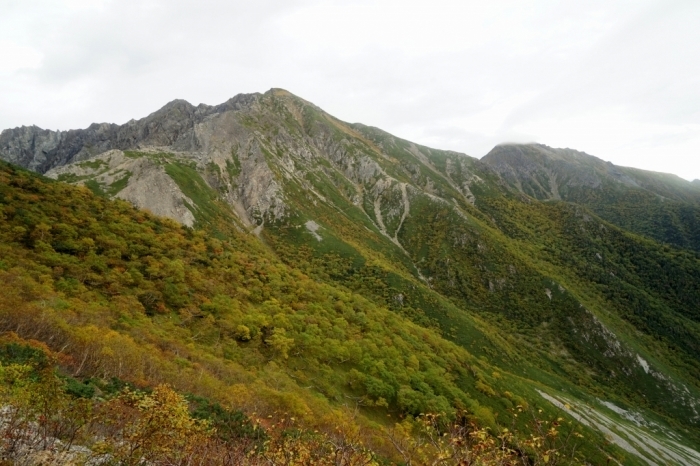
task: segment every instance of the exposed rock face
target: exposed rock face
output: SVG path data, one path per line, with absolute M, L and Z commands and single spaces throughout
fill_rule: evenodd
M 137 182 L 131 184 L 119 193 L 117 197 L 130 201 L 138 207 L 149 210 L 157 215 L 168 217 L 190 227 L 194 225 L 195 219 L 191 211 L 186 207 L 185 202 L 194 206 L 194 202 L 182 193 L 175 182 L 163 172 L 157 171 L 144 172 L 139 178 Z
M 132 149 L 144 146 L 164 146 L 183 151 L 193 151 L 201 147 L 194 127 L 212 115 L 249 106 L 260 95 L 256 94 L 245 95 L 241 94 L 218 106 L 200 105 L 196 107 L 183 100 L 172 101 L 156 112 L 138 121 L 133 120 L 123 125 L 96 123 L 85 129 L 62 131 L 51 131 L 32 126 L 4 130 L 0 135 L 0 158 L 43 174 L 52 168 L 87 159 L 111 149 Z
M 53 169 L 44 174 L 48 177 L 61 180 L 74 180 L 78 184 L 83 184 L 89 180 L 95 182 L 109 195 L 132 202 L 137 207 L 148 210 L 157 215 L 168 217 L 190 227 L 195 223 L 194 215 L 187 206 L 195 206 L 194 202 L 184 194 L 172 178 L 167 175 L 162 165 L 152 158 L 144 157 L 134 158 L 125 156 L 123 152 L 118 150 L 111 150 L 93 158 L 89 162 L 77 163 Z
M 237 95 L 219 106 L 200 105 L 196 107 L 183 100 L 175 100 L 148 117 L 119 126 L 114 124 L 93 124 L 88 129 L 56 132 L 33 127 L 23 127 L 4 131 L 0 137 L 0 158 L 55 178 L 61 177 L 81 183 L 92 180 L 109 188 L 115 181 L 111 174 L 128 172 L 132 175 L 127 186 L 112 195 L 129 200 L 138 206 L 177 220 L 190 226 L 194 223 L 194 218 L 184 202 L 196 207 L 168 176 L 161 166 L 145 159 L 124 157 L 122 150 L 158 151 L 176 154 L 178 162 L 193 163 L 203 174 L 210 163 L 216 165 L 225 176 L 208 179 L 209 184 L 221 183 L 227 199 L 246 224 L 263 223 L 266 216 L 271 219 L 284 217 L 285 210 L 280 186 L 268 164 L 253 131 L 241 124 L 241 119 L 260 108 L 256 106 L 261 94 Z M 93 169 L 79 162 L 93 159 L 105 162 L 106 166 Z M 236 177 L 226 173 L 229 166 L 236 166 Z

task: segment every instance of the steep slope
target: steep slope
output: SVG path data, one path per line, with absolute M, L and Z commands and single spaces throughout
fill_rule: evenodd
M 461 409 L 468 409 L 468 419 L 499 432 L 495 417 L 508 420 L 508 407 L 540 404 L 550 418 L 562 415 L 552 406 L 547 406 L 530 384 L 471 355 L 468 351 L 364 298 L 328 284 L 320 283 L 279 262 L 269 250 L 253 237 L 229 229 L 222 240 L 135 209 L 126 202 L 101 199 L 88 190 L 57 183 L 0 163 L 0 331 L 12 341 L 21 341 L 52 350 L 80 396 L 130 384 L 143 388 L 166 382 L 175 388 L 222 403 L 226 408 L 265 418 L 291 417 L 307 429 L 318 429 L 342 439 L 374 448 L 376 453 L 391 459 L 396 453 L 387 441 L 400 439 L 389 427 L 406 416 L 434 412 L 453 419 Z M 582 444 L 562 445 L 561 455 L 571 455 L 575 449 L 597 464 L 609 455 L 624 460 L 624 453 L 591 429 L 578 427 L 588 441 Z M 512 418 L 513 426 L 527 438 L 532 432 L 526 417 Z M 8 373 L 2 372 L 0 399 L 6 400 Z M 10 356 L 30 351 L 15 347 Z M 632 456 L 626 464 L 642 464 Z
M 696 278 L 700 272 L 697 256 L 691 252 L 672 251 L 623 232 L 583 209 L 562 203 L 539 203 L 498 192 L 496 183 L 484 183 L 493 186 L 490 192 L 484 189 L 476 195 L 475 207 L 481 211 L 467 222 L 459 212 L 452 212 L 444 205 L 431 205 L 423 212 L 413 210 L 416 224 L 407 223 L 401 239 L 407 251 L 412 251 L 425 276 L 430 277 L 432 289 L 459 301 L 463 309 L 475 310 L 496 322 L 511 322 L 510 335 L 524 335 L 524 344 L 540 345 L 541 360 L 554 359 L 553 365 L 580 383 L 589 385 L 577 364 L 568 366 L 572 359 L 593 369 L 595 384 L 612 387 L 645 404 L 651 399 L 692 423 L 698 423 L 696 394 L 682 402 L 677 394 L 685 391 L 685 385 L 669 386 L 647 366 L 646 358 L 655 353 L 661 366 L 683 368 L 674 372 L 676 379 L 691 375 L 685 382 L 698 387 L 698 317 L 693 310 L 700 295 Z M 438 165 L 442 158 L 443 175 L 459 186 L 460 179 L 450 167 L 459 162 L 461 156 L 424 149 Z M 657 346 L 653 353 L 637 352 L 650 347 L 650 341 L 639 341 L 639 330 L 672 351 Z M 380 132 L 373 131 L 384 144 L 408 144 Z M 479 163 L 465 159 L 474 168 L 463 176 L 472 179 Z M 488 179 L 487 171 L 482 168 L 480 180 Z M 490 222 L 476 227 L 486 215 Z M 560 350 L 559 357 L 551 357 Z
M 311 104 L 279 89 L 268 93 L 234 98 L 236 107 L 168 106 L 143 120 L 114 128 L 115 134 L 129 134 L 129 127 L 147 128 L 131 146 L 124 137 L 103 144 L 117 149 L 65 166 L 56 158 L 44 159 L 50 177 L 85 185 L 100 195 L 120 197 L 185 224 L 205 228 L 223 238 L 233 229 L 253 231 L 289 266 L 342 292 L 360 295 L 375 305 L 436 331 L 507 376 L 501 379 L 478 373 L 471 396 L 497 413 L 509 404 L 498 395 L 518 386 L 532 404 L 536 386 L 550 392 L 562 390 L 589 403 L 600 397 L 644 412 L 644 416 L 661 419 L 697 441 L 700 393 L 698 303 L 700 267 L 696 254 L 669 249 L 621 230 L 584 208 L 561 202 L 539 202 L 519 192 L 517 183 L 488 163 L 458 153 L 430 149 L 394 137 L 375 128 L 341 122 Z M 586 187 L 597 182 L 575 166 L 576 154 L 559 157 L 568 165 L 560 171 Z M 374 402 L 399 403 L 400 384 L 375 392 Z M 683 203 L 693 202 L 671 183 L 661 183 L 665 193 Z M 176 131 L 162 133 L 152 121 L 183 121 Z M 548 199 L 554 196 L 547 173 L 536 182 L 550 187 Z M 568 192 L 565 183 L 553 188 L 562 199 Z M 0 156 L 14 161 L 16 152 L 0 152 Z M 83 147 L 73 157 L 88 157 Z M 18 141 L 4 147 L 20 147 Z
M 601 217 L 621 227 L 668 244 L 700 251 L 700 189 L 697 184 L 686 181 L 676 176 L 617 166 L 584 153 L 569 149 L 555 149 L 539 144 L 507 144 L 496 147 L 481 160 L 498 172 L 511 188 L 540 200 L 562 200 L 578 203 L 588 207 Z
M 449 410 L 459 390 L 454 382 L 434 375 L 440 373 L 469 378 L 468 361 L 478 362 L 459 347 L 440 340 L 435 333 L 411 324 L 359 297 L 316 282 L 276 261 L 273 255 L 252 238 L 229 230 L 223 242 L 131 208 L 128 204 L 108 202 L 84 190 L 49 182 L 2 165 L 0 173 L 0 229 L 2 302 L 0 308 L 2 330 L 18 332 L 22 337 L 40 339 L 67 356 L 73 376 L 116 377 L 140 384 L 167 381 L 179 388 L 266 412 L 283 410 L 308 422 L 328 416 L 338 422 L 351 412 L 331 411 L 327 400 L 339 401 L 351 394 L 371 406 L 375 400 L 384 399 L 380 406 L 395 406 L 396 398 L 387 394 L 403 377 L 394 371 L 410 368 L 438 372 L 421 381 L 409 374 L 405 382 L 420 385 L 427 403 L 437 403 L 435 411 Z M 380 351 L 381 341 L 386 338 L 403 351 Z M 439 383 L 447 396 L 428 395 L 429 385 Z M 433 368 L 429 360 L 435 357 L 456 367 Z M 413 334 L 400 342 L 403 327 Z M 432 344 L 447 345 L 445 354 Z M 379 355 L 399 358 L 392 362 Z M 375 342 L 365 339 L 373 334 Z

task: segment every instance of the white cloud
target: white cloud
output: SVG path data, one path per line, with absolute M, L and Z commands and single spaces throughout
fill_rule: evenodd
M 110 0 L 63 0 L 63 4 L 67 7 L 73 9 L 90 9 L 101 8 L 105 6 Z
M 687 178 L 700 177 L 700 157 L 696 157 L 700 130 L 700 30 L 700 4 L 693 1 L 632 0 L 572 2 L 541 0 L 536 2 L 449 0 L 267 0 L 251 1 L 183 0 L 48 0 L 29 2 L 7 0 L 0 8 L 0 44 L 12 43 L 16 49 L 0 46 L 0 52 L 15 58 L 0 61 L 0 128 L 32 123 L 53 129 L 83 127 L 94 121 L 122 122 L 148 114 L 176 97 L 215 105 L 240 92 L 264 91 L 271 87 L 283 87 L 319 105 L 341 119 L 370 124 L 421 143 L 481 156 L 501 141 L 538 141 L 554 146 L 571 146 L 622 164 L 671 171 Z
M 5 40 L 0 40 L 0 73 L 7 74 L 22 70 L 39 68 L 42 60 L 42 54 L 37 50 L 29 46 L 21 45 L 11 41 Z

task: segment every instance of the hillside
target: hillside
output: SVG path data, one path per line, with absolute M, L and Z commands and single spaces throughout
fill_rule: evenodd
M 0 168 L 0 279 L 0 330 L 6 333 L 0 347 L 3 364 L 36 360 L 36 348 L 45 347 L 68 382 L 67 391 L 80 398 L 63 402 L 72 405 L 89 395 L 109 393 L 121 385 L 147 389 L 166 382 L 181 392 L 207 398 L 232 410 L 265 419 L 293 418 L 305 428 L 319 430 L 356 446 L 372 447 L 375 454 L 391 458 L 397 453 L 387 446 L 390 425 L 408 416 L 428 412 L 441 413 L 450 420 L 466 408 L 472 421 L 497 431 L 496 416 L 507 419 L 508 408 L 529 406 L 524 396 L 538 403 L 539 395 L 516 375 L 507 374 L 451 342 L 356 294 L 321 283 L 283 265 L 255 239 L 231 229 L 217 233 L 221 240 L 131 208 L 127 203 L 104 200 L 87 190 L 53 182 L 2 164 Z M 583 447 L 591 458 L 624 455 L 609 444 L 605 452 Z M 0 395 L 5 402 L 13 402 L 15 390 L 3 385 Z M 556 409 L 543 405 L 549 416 L 557 417 Z M 3 380 L 17 380 L 10 373 L 2 372 Z M 51 390 L 40 384 L 35 390 Z
M 423 147 L 368 126 L 347 124 L 285 91 L 275 89 L 267 93 L 236 97 L 217 108 L 175 101 L 143 120 L 57 134 L 30 127 L 0 134 L 0 157 L 56 179 L 89 187 L 78 190 L 6 168 L 7 193 L 2 201 L 8 232 L 3 236 L 8 257 L 21 254 L 3 267 L 49 293 L 32 300 L 17 298 L 23 306 L 55 296 L 89 310 L 74 322 L 129 336 L 135 351 L 156 347 L 161 370 L 142 377 L 142 383 L 170 382 L 179 389 L 227 400 L 292 410 L 309 424 L 332 413 L 341 417 L 348 399 L 361 400 L 362 418 L 346 422 L 382 431 L 392 417 L 465 409 L 481 424 L 495 429 L 520 401 L 557 416 L 557 403 L 575 407 L 587 437 L 581 450 L 596 465 L 609 453 L 625 464 L 653 464 L 657 458 L 693 465 L 693 454 L 673 442 L 697 447 L 700 442 L 700 314 L 700 261 L 692 245 L 667 246 L 637 235 L 646 233 L 607 215 L 607 209 L 626 212 L 635 195 L 628 193 L 601 208 L 594 198 L 567 198 L 577 187 L 622 182 L 633 175 L 643 191 L 694 209 L 695 191 L 672 179 L 629 169 L 613 181 L 598 173 L 599 164 L 571 151 L 550 150 L 556 155 L 490 156 L 480 161 L 462 154 Z M 215 389 L 204 390 L 195 377 L 176 375 L 193 369 L 183 358 L 206 370 Z M 104 198 L 120 198 L 183 224 L 185 228 Z M 537 170 L 552 159 L 561 164 L 554 185 Z M 73 328 L 77 325 L 58 312 L 44 329 Z M 606 444 L 600 436 L 612 427 L 621 440 Z M 120 306 L 136 307 L 138 317 L 120 317 Z M 59 341 L 50 334 L 21 336 L 49 342 Z M 66 208 L 83 212 L 64 221 Z M 98 369 L 89 376 L 112 377 Z M 523 182 L 523 172 L 538 182 Z
M 508 184 L 510 188 L 541 200 L 562 200 L 586 206 L 602 218 L 623 228 L 667 244 L 700 251 L 700 188 L 697 183 L 687 181 L 673 175 L 651 172 L 625 167 L 620 167 L 587 154 L 569 149 L 555 149 L 539 144 L 517 145 L 509 144 L 496 147 L 481 160 L 494 169 Z

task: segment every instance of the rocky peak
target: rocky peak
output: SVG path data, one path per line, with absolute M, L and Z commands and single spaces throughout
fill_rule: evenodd
M 536 143 L 519 144 L 515 143 L 498 144 L 485 156 L 480 160 L 491 165 L 507 164 L 512 165 L 520 164 L 529 165 L 535 163 L 541 164 L 559 161 L 563 161 L 575 164 L 590 164 L 603 165 L 604 161 L 587 153 L 567 148 L 562 149 L 558 148 L 553 148 L 543 144 Z
M 13 163 L 43 174 L 53 168 L 88 159 L 112 149 L 128 150 L 143 146 L 170 147 L 178 150 L 191 151 L 199 149 L 200 145 L 195 135 L 195 125 L 213 114 L 240 109 L 251 106 L 261 94 L 239 94 L 221 105 L 213 106 L 202 104 L 196 107 L 185 100 L 177 99 L 170 102 L 155 112 L 138 120 L 132 120 L 122 125 L 103 123 L 94 123 L 87 128 L 67 131 L 51 131 L 34 126 L 17 128 L 4 130 L 0 135 L 0 159 Z
M 184 99 L 174 99 L 163 106 L 159 111 L 167 110 L 174 108 L 185 108 L 194 110 L 196 107 Z

